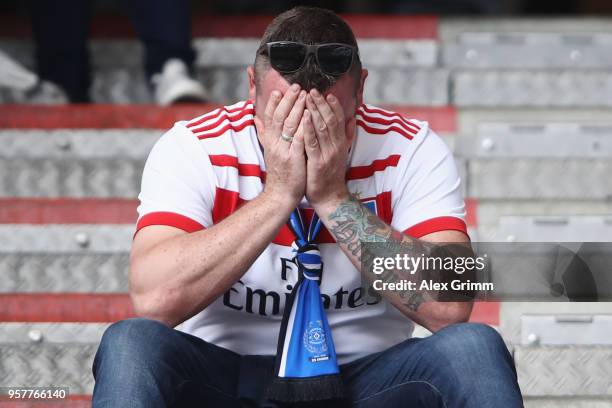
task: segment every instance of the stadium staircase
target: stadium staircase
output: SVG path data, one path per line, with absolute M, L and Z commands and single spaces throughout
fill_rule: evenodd
M 612 20 L 578 20 L 440 19 L 433 17 L 381 16 L 346 16 L 359 38 L 362 58 L 370 73 L 366 89 L 366 100 L 429 122 L 453 149 L 462 174 L 468 205 L 468 222 L 473 241 L 612 241 Z M 89 407 L 93 385 L 90 366 L 101 334 L 111 322 L 134 315 L 127 292 L 128 253 L 134 228 L 136 201 L 143 163 L 154 142 L 174 121 L 198 116 L 216 106 L 190 105 L 167 108 L 154 107 L 141 70 L 142 49 L 125 21 L 95 20 L 91 46 L 95 71 L 92 90 L 95 106 L 31 106 L 14 104 L 24 100 L 18 92 L 0 90 L 0 178 L 0 385 L 70 386 L 70 399 L 49 407 Z M 612 329 L 607 336 L 566 336 L 562 333 L 599 332 L 610 325 L 612 306 L 608 303 L 482 303 L 477 304 L 471 320 L 491 324 L 501 332 L 516 360 L 520 382 L 528 408 L 561 407 L 612 408 Z M 194 24 L 197 76 L 206 84 L 217 104 L 246 98 L 246 69 L 269 17 L 197 17 Z M 0 48 L 31 68 L 34 47 L 27 36 L 27 25 L 7 20 L 0 30 Z M 22 407 L 39 405 L 0 402 L 0 406 Z

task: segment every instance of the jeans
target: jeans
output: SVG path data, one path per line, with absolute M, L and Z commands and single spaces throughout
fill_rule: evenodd
M 73 103 L 90 102 L 89 91 L 91 83 L 91 66 L 88 48 L 88 39 L 92 4 L 92 0 L 30 0 L 29 7 L 33 25 L 33 32 L 36 45 L 37 72 L 40 77 L 61 86 Z M 191 69 L 196 55 L 191 44 L 191 24 L 188 0 L 129 0 L 125 2 L 136 32 L 143 43 L 145 55 L 144 65 L 146 74 L 149 79 L 155 74 L 160 72 L 165 62 L 172 58 L 179 58 Z
M 94 361 L 93 372 L 96 381 L 93 398 L 93 407 L 208 407 L 277 407 L 284 406 L 264 399 L 265 388 L 273 376 L 274 356 L 243 356 L 148 319 L 130 319 L 113 324 L 105 332 Z M 341 372 L 350 400 L 344 404 L 356 407 L 418 407 L 515 408 L 523 406 L 513 361 L 502 339 L 494 329 L 482 324 L 463 323 L 448 326 L 428 338 L 407 340 L 384 351 L 372 354 L 341 366 Z M 311 408 L 316 404 L 303 404 Z M 323 403 L 317 406 L 331 406 Z

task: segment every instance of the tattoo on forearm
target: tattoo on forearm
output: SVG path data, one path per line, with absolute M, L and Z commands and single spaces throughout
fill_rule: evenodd
M 330 230 L 339 245 L 345 245 L 349 252 L 360 262 L 372 255 L 362 253 L 361 242 L 378 242 L 387 243 L 392 246 L 400 245 L 405 248 L 417 251 L 424 249 L 419 241 L 405 236 L 384 223 L 379 217 L 372 213 L 354 197 L 350 195 L 350 198 L 344 201 L 331 213 L 329 217 L 332 224 Z M 408 291 L 398 293 L 403 304 L 411 310 L 416 312 L 425 300 L 424 293 Z M 402 279 L 399 271 L 393 271 L 389 279 L 398 281 Z M 364 273 L 363 275 L 370 284 L 372 277 Z
M 377 242 L 386 242 L 390 235 L 391 229 L 365 207 L 354 197 L 350 195 L 350 198 L 342 202 L 330 216 L 330 220 L 334 223 L 330 231 L 335 236 L 338 243 L 347 245 L 353 255 L 360 257 L 360 241 Z

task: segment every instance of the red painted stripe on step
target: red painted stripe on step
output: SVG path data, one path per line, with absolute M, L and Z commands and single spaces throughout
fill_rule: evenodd
M 438 39 L 439 18 L 435 16 L 364 14 L 348 14 L 342 16 L 351 27 L 358 38 L 415 39 Z M 192 37 L 225 37 L 260 38 L 274 15 L 194 15 L 192 19 Z M 129 19 L 121 16 L 100 16 L 93 19 L 91 29 L 92 37 L 101 39 L 108 38 L 135 38 L 135 32 Z M 0 36 L 20 38 L 30 36 L 32 32 L 30 19 L 24 17 L 5 15 L 0 18 Z
M 102 105 L 93 105 L 46 106 L 42 105 L 4 105 L 0 110 L 0 128 L 49 129 L 92 129 L 168 129 L 178 120 L 189 120 L 216 109 L 220 105 L 210 104 L 198 104 L 163 107 L 148 105 Z M 452 133 L 457 131 L 457 115 L 456 110 L 453 106 L 433 107 L 393 106 L 381 106 L 381 107 L 401 114 L 405 117 L 428 121 L 432 129 L 438 132 Z
M 92 395 L 76 394 L 74 395 L 69 395 L 66 399 L 44 400 L 26 400 L 16 401 L 7 397 L 0 396 L 0 408 L 42 408 L 40 407 L 49 408 L 91 408 Z
M 488 324 L 494 326 L 498 326 L 500 322 L 500 302 L 475 302 L 470 318 L 470 322 L 483 323 Z
M 136 209 L 139 201 L 134 199 L 76 198 L 0 198 L 0 224 L 135 224 L 137 217 Z
M 55 129 L 65 128 L 72 129 L 85 129 L 89 128 L 102 129 L 169 129 L 176 121 L 192 119 L 220 106 L 215 104 L 192 104 L 167 107 L 162 107 L 151 105 L 114 105 L 100 104 L 98 105 L 79 105 L 57 106 L 31 105 L 4 105 L 0 110 L 0 128 Z
M 113 322 L 135 316 L 131 300 L 128 294 L 98 294 L 64 293 L 55 294 L 47 293 L 26 294 L 20 293 L 18 294 L 0 294 L 0 322 L 81 322 L 90 323 Z
M 465 198 L 466 214 L 466 224 L 470 227 L 475 229 L 478 225 L 478 218 L 477 214 L 478 204 L 478 200 L 475 198 Z

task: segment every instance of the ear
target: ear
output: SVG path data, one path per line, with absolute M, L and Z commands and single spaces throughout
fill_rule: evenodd
M 247 72 L 249 85 L 249 100 L 255 102 L 256 90 L 255 70 L 253 65 L 249 65 L 247 68 Z
M 356 94 L 357 107 L 361 106 L 363 102 L 364 85 L 367 77 L 368 75 L 368 70 L 366 69 L 362 69 L 361 72 L 360 76 L 359 83 Z

